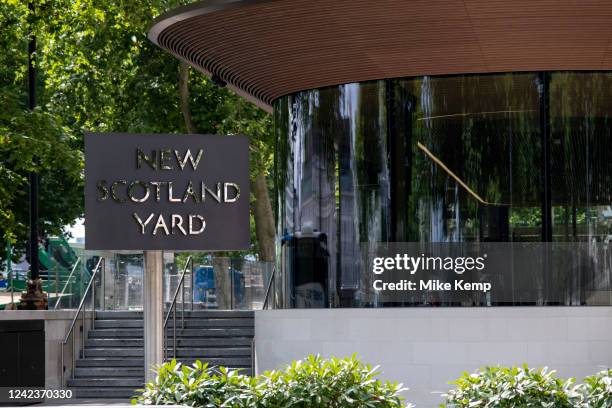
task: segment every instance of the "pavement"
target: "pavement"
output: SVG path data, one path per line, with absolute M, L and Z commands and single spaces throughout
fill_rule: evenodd
M 69 407 L 74 408 L 82 406 L 91 408 L 96 407 L 105 407 L 112 406 L 119 407 L 124 406 L 122 407 L 132 406 L 130 400 L 124 399 L 81 399 L 73 398 L 75 399 L 51 400 L 47 401 L 43 403 L 35 404 L 37 406 Z
M 124 399 L 68 399 L 66 400 L 58 400 L 41 403 L 35 405 L 36 407 L 43 406 L 50 406 L 58 408 L 60 407 L 73 408 L 84 407 L 91 408 L 118 407 L 136 407 L 129 402 L 131 401 Z M 169 405 L 161 406 L 149 405 L 146 408 L 154 408 L 158 407 L 169 408 L 175 407 L 176 408 L 182 408 L 185 406 Z
M 11 296 L 10 292 L 0 292 L 0 305 L 2 305 L 7 304 L 11 302 Z M 21 296 L 21 292 L 15 292 L 14 295 L 14 300 L 17 301 L 19 300 Z

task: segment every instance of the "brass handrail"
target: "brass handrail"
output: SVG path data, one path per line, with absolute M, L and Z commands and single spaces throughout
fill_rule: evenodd
M 61 300 L 62 299 L 66 289 L 71 280 L 73 275 L 77 268 L 81 260 L 81 258 L 77 258 L 77 260 L 73 266 L 67 280 L 64 285 L 61 292 L 60 293 L 58 297 L 56 292 L 57 297 L 56 302 L 54 306 L 54 310 L 56 310 Z
M 70 326 L 64 339 L 60 344 L 61 364 L 61 386 L 65 387 L 64 378 L 64 372 L 65 368 L 64 363 L 64 348 L 72 334 L 72 366 L 71 375 L 74 376 L 75 364 L 75 345 L 74 328 L 81 312 L 82 312 L 82 349 L 84 352 L 85 346 L 85 341 L 86 333 L 85 322 L 86 310 L 84 304 L 90 289 L 92 289 L 92 308 L 91 319 L 93 328 L 95 316 L 95 277 L 102 266 L 104 276 L 105 262 L 104 258 L 100 258 L 93 271 L 91 277 L 85 290 Z
M 167 325 L 171 312 L 173 316 L 173 358 L 176 359 L 176 303 L 179 291 L 182 291 L 182 300 L 181 323 L 183 330 L 184 328 L 184 320 L 185 298 L 184 281 L 188 266 L 192 265 L 189 272 L 193 272 L 193 260 L 192 256 L 189 256 L 186 261 L 183 271 L 173 297 L 172 302 L 164 320 L 163 326 L 164 336 L 164 361 L 167 361 Z M 191 287 L 191 308 L 193 311 L 193 278 L 192 276 Z

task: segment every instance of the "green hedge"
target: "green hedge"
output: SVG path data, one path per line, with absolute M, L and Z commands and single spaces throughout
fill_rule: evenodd
M 312 355 L 304 360 L 295 361 L 284 370 L 267 372 L 259 376 L 253 377 L 242 375 L 236 371 L 223 368 L 213 368 L 198 361 L 191 366 L 186 366 L 174 361 L 161 365 L 156 378 L 153 382 L 146 384 L 142 394 L 135 399 L 133 403 L 163 405 L 178 404 L 196 407 L 261 408 L 283 407 L 308 408 L 351 407 L 392 408 L 405 407 L 400 393 L 405 390 L 399 383 L 384 383 L 377 379 L 377 368 L 362 364 L 355 356 L 342 359 L 333 358 L 327 359 Z
M 453 408 L 507 408 L 526 407 L 559 408 L 612 408 L 612 370 L 603 371 L 593 376 L 585 378 L 584 383 L 576 386 L 574 378 L 564 380 L 556 377 L 555 372 L 545 369 L 532 369 L 524 367 L 487 367 L 476 373 L 465 373 L 457 380 L 453 382 L 455 389 L 451 390 L 445 395 L 447 402 L 440 407 Z
M 581 387 L 581 390 L 584 396 L 584 408 L 608 408 L 612 407 L 612 369 L 602 371 L 592 376 L 585 378 L 584 383 Z
M 155 380 L 145 385 L 143 392 L 132 402 L 140 404 L 170 405 L 177 404 L 196 407 L 259 408 L 334 408 L 347 407 L 396 408 L 404 407 L 404 401 L 400 394 L 404 389 L 400 383 L 384 383 L 377 379 L 377 368 L 362 364 L 355 356 L 342 359 L 333 358 L 327 359 L 312 355 L 304 360 L 296 361 L 283 370 L 266 372 L 259 376 L 252 377 L 221 367 L 211 367 L 198 361 L 189 367 L 173 361 L 160 366 Z M 439 406 L 449 408 L 514 408 L 521 407 L 556 408 L 612 408 L 612 370 L 606 370 L 586 378 L 583 384 L 577 385 L 572 378 L 565 380 L 558 378 L 553 370 L 523 367 L 487 367 L 476 373 L 465 373 L 453 383 L 456 387 L 445 394 L 446 403 Z

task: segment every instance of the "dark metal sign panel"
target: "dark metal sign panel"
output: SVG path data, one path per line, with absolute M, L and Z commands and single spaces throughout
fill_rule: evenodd
M 87 133 L 85 137 L 85 208 L 86 248 L 100 250 L 248 250 L 250 240 L 249 227 L 249 174 L 248 139 L 243 136 L 98 133 Z

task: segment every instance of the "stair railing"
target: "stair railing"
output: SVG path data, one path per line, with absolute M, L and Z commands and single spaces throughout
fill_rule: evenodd
M 193 273 L 193 260 L 192 256 L 189 256 L 186 261 L 171 303 L 164 320 L 163 326 L 164 340 L 164 361 L 167 361 L 167 349 L 168 343 L 167 326 L 171 313 L 173 317 L 173 358 L 176 359 L 176 304 L 179 292 L 182 291 L 181 322 L 181 328 L 185 328 L 184 322 L 185 302 L 185 287 L 184 283 L 186 274 L 189 266 L 190 273 Z M 191 310 L 193 310 L 193 288 L 194 284 L 192 275 L 191 288 Z
M 74 274 L 77 269 L 78 265 L 80 264 L 81 258 L 77 258 L 77 260 L 73 266 L 69 275 L 59 295 L 57 295 L 57 289 L 56 292 L 56 298 L 57 296 L 56 302 L 54 306 L 55 311 L 58 307 L 60 303 L 63 298 L 65 291 L 67 287 L 70 283 Z M 57 287 L 57 282 L 56 285 Z
M 264 310 L 268 308 L 268 303 L 272 285 L 274 281 L 276 266 L 277 265 L 273 264 L 272 271 L 266 290 L 264 298 L 264 300 L 262 308 Z
M 268 304 L 272 286 L 274 282 L 275 273 L 276 269 L 276 264 L 273 264 L 272 268 L 272 272 L 266 289 L 262 310 L 266 310 L 268 308 Z M 251 373 L 254 373 L 256 363 L 256 359 L 255 350 L 256 350 L 255 343 L 255 338 L 253 338 L 251 342 L 251 369 L 254 371 Z
M 61 386 L 65 387 L 65 363 L 64 349 L 70 338 L 72 337 L 71 346 L 72 344 L 72 363 L 71 376 L 74 377 L 75 363 L 77 356 L 75 352 L 76 341 L 75 330 L 75 326 L 80 314 L 82 318 L 81 331 L 82 346 L 81 350 L 85 351 L 86 325 L 86 307 L 85 302 L 90 289 L 92 293 L 91 312 L 91 327 L 94 328 L 95 312 L 95 279 L 99 271 L 102 270 L 102 285 L 104 285 L 105 265 L 105 261 L 102 256 L 97 263 L 93 271 L 90 279 L 83 294 L 79 305 L 75 312 L 74 316 L 64 339 L 60 344 L 61 364 Z

